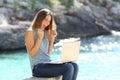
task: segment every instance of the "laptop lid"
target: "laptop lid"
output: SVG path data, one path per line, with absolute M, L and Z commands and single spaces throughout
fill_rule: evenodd
M 63 43 L 62 48 L 62 52 L 61 56 L 60 61 L 69 61 L 67 62 L 71 61 L 74 61 L 78 59 L 79 55 L 80 45 L 80 41 L 76 41 L 74 42 L 67 42 Z

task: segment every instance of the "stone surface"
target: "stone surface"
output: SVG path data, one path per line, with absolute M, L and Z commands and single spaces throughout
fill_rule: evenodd
M 29 77 L 31 78 L 23 79 L 24 80 L 61 80 L 61 77 L 53 78 L 41 78 L 33 77 Z

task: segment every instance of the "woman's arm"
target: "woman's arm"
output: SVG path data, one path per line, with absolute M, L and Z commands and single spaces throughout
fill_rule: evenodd
M 26 32 L 25 41 L 27 50 L 32 58 L 33 57 L 36 55 L 36 54 L 40 46 L 42 39 L 44 35 L 44 32 L 42 31 L 38 31 L 38 38 L 35 42 L 34 39 L 34 35 L 33 31 L 28 31 Z
M 49 34 L 48 38 L 49 42 L 48 55 L 50 55 L 52 51 L 54 44 L 55 38 L 57 35 L 57 34 L 56 30 L 50 30 L 52 31 L 48 31 L 48 36 Z
M 51 54 L 54 44 L 54 40 L 50 42 L 49 43 L 48 54 L 49 56 Z

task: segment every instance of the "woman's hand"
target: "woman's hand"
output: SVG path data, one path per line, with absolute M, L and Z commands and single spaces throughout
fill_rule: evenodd
M 43 38 L 44 36 L 44 31 L 40 29 L 38 29 L 38 38 Z
M 49 30 L 48 34 L 49 36 L 48 35 L 49 42 L 54 42 L 54 40 L 57 35 L 57 34 L 56 30 Z
M 57 35 L 57 34 L 56 30 L 48 30 L 48 36 L 49 44 L 48 55 L 50 55 L 52 51 L 55 38 Z
M 54 37 L 58 36 L 57 35 L 57 31 L 55 30 L 51 30 Z

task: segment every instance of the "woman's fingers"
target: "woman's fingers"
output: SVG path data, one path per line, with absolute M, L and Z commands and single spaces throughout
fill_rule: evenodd
M 42 37 L 42 39 L 44 35 L 44 31 L 40 29 L 38 29 L 38 37 Z
M 52 33 L 51 33 L 55 38 L 57 35 L 57 31 L 56 30 L 52 30 Z

